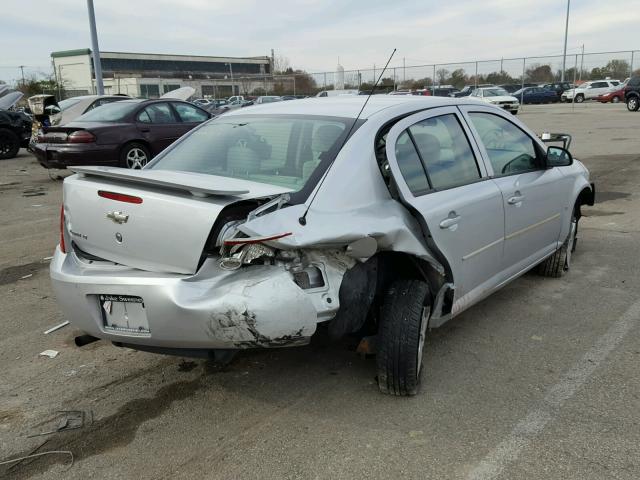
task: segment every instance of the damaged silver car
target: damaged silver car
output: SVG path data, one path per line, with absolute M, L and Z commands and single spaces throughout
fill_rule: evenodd
M 59 245 L 51 264 L 51 275 L 58 302 L 71 322 L 91 336 L 141 350 L 188 355 L 205 352 L 218 359 L 241 348 L 304 346 L 319 327 L 337 338 L 350 334 L 374 337 L 380 391 L 406 396 L 417 392 L 425 342 L 429 329 L 439 326 L 530 269 L 555 278 L 569 269 L 582 205 L 593 204 L 594 192 L 587 169 L 564 148 L 546 145 L 523 124 L 504 110 L 464 99 L 393 96 L 374 96 L 369 99 L 355 97 L 281 102 L 228 113 L 201 125 L 161 153 L 144 169 L 135 171 L 108 167 L 75 167 L 76 174 L 65 180 Z

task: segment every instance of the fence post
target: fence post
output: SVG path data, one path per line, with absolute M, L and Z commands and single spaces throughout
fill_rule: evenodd
M 476 61 L 475 64 L 475 69 L 474 84 L 477 89 L 478 83 L 478 61 Z
M 327 85 L 326 82 L 326 72 L 324 72 L 324 89 L 325 91 L 327 87 L 325 86 Z
M 578 61 L 578 56 L 576 53 L 575 58 L 574 74 L 573 85 L 574 85 L 573 90 L 572 105 L 572 109 L 573 111 L 575 107 L 576 87 L 576 77 Z
M 393 71 L 393 90 L 395 91 L 397 89 L 396 84 L 396 69 L 394 66 Z
M 633 49 L 631 52 L 630 73 L 630 77 L 633 76 L 633 72 L 634 56 L 635 51 Z
M 523 60 L 522 76 L 521 83 L 521 89 L 525 89 L 524 88 L 525 79 L 526 61 L 526 57 L 524 57 Z M 521 100 L 520 98 L 521 108 L 524 104 L 523 101 L 523 97 L 524 93 L 523 90 L 521 90 Z
M 436 66 L 434 63 L 433 68 L 433 73 L 432 84 L 435 88 L 436 82 Z

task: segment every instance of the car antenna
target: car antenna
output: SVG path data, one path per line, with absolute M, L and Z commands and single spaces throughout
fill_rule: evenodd
M 363 111 L 374 92 L 384 73 L 395 53 L 397 49 L 394 48 L 378 78 L 372 87 L 358 114 L 352 123 L 339 148 L 338 153 L 340 152 L 348 140 Z M 327 177 L 332 166 L 335 160 L 335 157 L 328 167 L 320 182 L 303 215 L 298 220 L 301 225 L 306 225 L 306 217 L 312 204 L 324 181 Z

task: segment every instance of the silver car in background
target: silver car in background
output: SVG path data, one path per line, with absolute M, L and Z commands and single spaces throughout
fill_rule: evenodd
M 50 270 L 57 301 L 70 321 L 89 335 L 140 350 L 189 355 L 204 351 L 218 359 L 237 349 L 305 345 L 321 324 L 336 339 L 347 334 L 375 335 L 379 390 L 396 395 L 416 394 L 428 328 L 437 327 L 532 268 L 547 276 L 561 276 L 570 266 L 582 204 L 593 204 L 594 191 L 587 169 L 564 148 L 546 146 L 527 127 L 503 109 L 472 100 L 435 97 L 373 96 L 357 118 L 366 98 L 356 96 L 281 102 L 233 111 L 203 124 L 166 149 L 143 170 L 133 171 L 109 167 L 79 167 L 65 180 L 60 239 Z

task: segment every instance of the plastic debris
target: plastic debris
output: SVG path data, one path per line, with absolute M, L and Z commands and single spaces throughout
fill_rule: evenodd
M 60 329 L 68 325 L 69 325 L 70 322 L 69 321 L 65 321 L 65 322 L 50 328 L 44 332 L 45 335 L 51 333 Z
M 52 350 L 45 350 L 38 355 L 41 356 L 45 356 L 49 358 L 55 358 L 59 353 L 58 351 Z
M 29 278 L 33 276 L 33 274 L 29 274 L 25 275 L 19 278 L 21 279 L 25 279 Z

